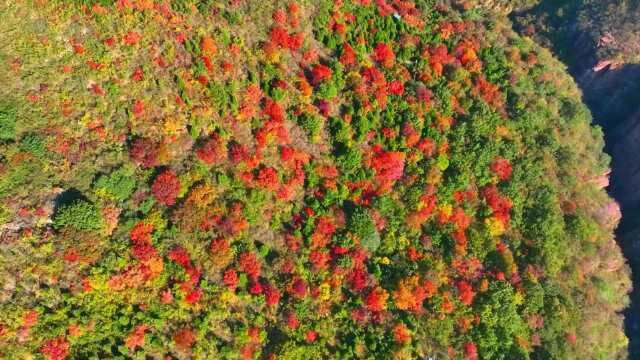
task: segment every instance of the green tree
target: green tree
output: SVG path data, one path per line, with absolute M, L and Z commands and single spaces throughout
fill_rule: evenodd
M 53 223 L 55 228 L 60 228 L 68 226 L 81 230 L 99 230 L 103 225 L 103 221 L 102 216 L 98 208 L 93 204 L 84 200 L 76 200 L 71 203 L 63 205 L 57 210 Z

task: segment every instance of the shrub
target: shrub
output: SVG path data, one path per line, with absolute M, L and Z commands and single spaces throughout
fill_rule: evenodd
M 107 175 L 103 175 L 99 177 L 94 186 L 98 191 L 102 191 L 111 197 L 118 201 L 123 201 L 127 200 L 136 188 L 136 181 L 131 170 L 121 167 Z
M 15 138 L 16 115 L 15 110 L 5 107 L 0 110 L 0 140 L 5 141 L 14 140 Z
M 41 159 L 45 157 L 47 152 L 44 139 L 40 136 L 36 134 L 26 134 L 20 141 L 20 149 L 23 151 L 28 152 Z
M 175 172 L 171 170 L 166 170 L 156 177 L 152 185 L 151 190 L 153 195 L 158 202 L 164 205 L 170 206 L 175 204 L 177 196 L 181 186 L 180 182 Z
M 302 116 L 298 117 L 298 121 L 300 125 L 307 133 L 310 139 L 315 139 L 319 134 L 322 128 L 323 121 L 320 117 L 308 114 L 303 114 Z
M 99 230 L 103 225 L 103 220 L 100 210 L 93 204 L 84 200 L 76 200 L 71 203 L 60 206 L 55 215 L 53 224 L 55 228 L 72 227 L 81 230 Z
M 357 207 L 350 216 L 349 223 L 349 228 L 353 233 L 357 235 L 360 240 L 362 246 L 369 251 L 373 253 L 380 246 L 380 235 L 377 230 L 375 223 L 368 210 L 361 207 Z

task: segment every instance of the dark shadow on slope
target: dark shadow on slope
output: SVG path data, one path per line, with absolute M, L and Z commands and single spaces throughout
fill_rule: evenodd
M 625 319 L 625 332 L 629 340 L 629 357 L 635 359 L 640 357 L 640 65 L 623 65 L 616 69 L 604 69 L 596 72 L 591 69 L 586 70 L 579 74 L 572 74 L 583 92 L 585 102 L 593 114 L 594 122 L 603 128 L 605 136 L 605 150 L 611 157 L 611 174 L 608 192 L 621 205 L 622 219 L 616 231 L 616 238 L 632 271 L 633 290 L 630 295 L 631 305 L 624 311 Z
M 54 200 L 54 205 L 53 214 L 57 214 L 59 209 L 64 205 L 68 205 L 72 203 L 77 200 L 81 200 L 88 201 L 84 195 L 77 189 L 73 188 L 70 188 L 59 194 Z
M 597 72 L 590 69 L 585 70 L 578 74 L 572 73 L 583 92 L 585 102 L 591 110 L 595 122 L 604 129 L 608 136 L 616 140 L 620 137 L 624 137 L 624 133 L 620 134 L 621 129 L 629 126 L 627 120 L 635 115 L 640 108 L 640 64 L 628 64 L 614 69 L 606 68 Z
M 630 296 L 631 304 L 625 311 L 625 331 L 629 340 L 629 356 L 633 359 L 640 358 L 640 65 L 626 65 L 618 69 L 608 70 L 602 74 L 585 74 L 578 81 L 583 90 L 586 104 L 592 109 L 595 121 L 603 127 L 605 134 L 606 151 L 612 158 L 611 165 L 612 169 L 609 193 L 621 205 L 622 219 L 616 231 L 616 236 L 619 243 L 632 271 L 633 290 Z
M 605 135 L 605 151 L 612 157 L 609 193 L 621 206 L 622 218 L 616 232 L 616 238 L 632 271 L 633 290 L 630 295 L 631 305 L 624 311 L 625 321 L 625 332 L 629 340 L 629 356 L 633 359 L 640 359 L 640 65 L 630 64 L 613 68 L 600 60 L 615 59 L 616 54 L 632 53 L 640 44 L 637 30 L 638 24 L 634 19 L 640 3 L 636 0 L 623 4 L 614 0 L 544 0 L 537 6 L 524 12 L 510 14 L 515 29 L 522 34 L 533 38 L 543 46 L 550 48 L 557 57 L 565 63 L 584 94 L 584 100 L 593 115 L 594 123 L 602 127 Z M 608 34 L 613 34 L 617 41 L 605 45 Z M 604 65 L 598 72 L 592 69 L 598 64 Z

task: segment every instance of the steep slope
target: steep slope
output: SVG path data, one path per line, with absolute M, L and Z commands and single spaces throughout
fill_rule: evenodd
M 612 157 L 611 181 L 608 190 L 621 206 L 623 215 L 621 223 L 617 230 L 617 237 L 635 274 L 640 273 L 640 252 L 638 241 L 640 230 L 639 216 L 640 212 L 640 169 L 636 155 L 640 150 L 640 117 L 640 66 L 638 62 L 638 48 L 640 44 L 640 31 L 637 19 L 640 14 L 637 1 L 594 1 L 582 0 L 561 2 L 544 1 L 537 7 L 529 11 L 515 14 L 514 18 L 521 32 L 534 37 L 537 41 L 554 49 L 568 66 L 584 94 L 585 101 L 594 115 L 594 121 L 605 129 L 606 150 Z M 640 356 L 640 320 L 637 315 L 640 310 L 640 280 L 634 274 L 634 289 L 631 306 L 625 311 L 627 332 L 631 339 L 630 350 L 632 357 Z

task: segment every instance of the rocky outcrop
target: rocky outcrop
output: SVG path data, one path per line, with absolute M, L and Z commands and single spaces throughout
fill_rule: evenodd
M 626 333 L 629 339 L 629 358 L 640 358 L 640 63 L 640 39 L 639 24 L 636 20 L 640 12 L 640 2 L 576 0 L 565 2 L 544 0 L 532 10 L 514 14 L 512 19 L 523 34 L 530 36 L 543 45 L 552 48 L 555 54 L 563 60 L 583 92 L 583 99 L 591 111 L 595 123 L 603 127 L 606 143 L 605 150 L 611 157 L 611 172 L 591 180 L 596 186 L 605 187 L 616 201 L 598 210 L 597 216 L 602 225 L 618 224 L 615 236 L 632 270 L 634 289 L 631 295 L 631 304 L 625 312 Z
M 608 169 L 606 172 L 599 176 L 595 178 L 591 179 L 591 181 L 594 185 L 600 189 L 604 189 L 608 187 L 610 183 L 610 177 L 611 169 Z
M 621 212 L 621 221 L 616 232 L 617 239 L 632 270 L 634 289 L 630 296 L 631 304 L 625 312 L 626 333 L 629 339 L 629 352 L 632 359 L 640 356 L 640 222 L 635 219 L 640 212 L 640 65 L 632 64 L 621 64 L 613 60 L 601 60 L 588 66 L 573 66 L 574 71 L 580 69 L 578 73 L 573 73 L 583 92 L 584 98 L 594 117 L 594 121 L 604 129 L 607 153 L 611 156 L 611 173 L 608 182 L 603 178 L 593 179 L 597 184 L 606 186 L 619 205 L 612 205 L 601 211 L 603 221 L 607 221 L 608 214 L 615 217 Z
M 24 216 L 20 216 L 12 220 L 12 221 L 0 224 L 0 243 L 8 239 L 14 239 L 18 233 L 25 229 L 33 228 L 37 223 L 40 225 L 47 225 L 52 223 L 52 217 L 55 206 L 55 199 L 63 190 L 59 188 L 55 188 L 50 194 L 44 197 L 44 200 L 40 208 L 41 214 L 38 216 L 31 214 Z M 9 207 L 12 211 L 12 213 L 19 213 L 18 202 L 9 204 L 8 202 L 5 206 Z
M 608 229 L 615 229 L 619 222 L 622 216 L 619 204 L 615 201 L 611 201 L 605 206 L 598 210 L 597 214 L 597 218 L 601 226 Z
M 579 74 L 574 74 L 577 81 L 583 92 L 584 98 L 593 115 L 594 121 L 604 129 L 606 144 L 606 151 L 612 157 L 611 166 L 612 170 L 608 186 L 608 190 L 620 204 L 623 210 L 629 210 L 640 208 L 640 146 L 640 102 L 634 99 L 640 100 L 640 65 L 630 64 L 624 65 L 616 64 L 612 61 L 602 61 L 592 67 L 587 67 Z M 605 179 L 596 179 L 599 185 L 604 185 Z

